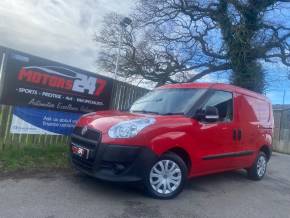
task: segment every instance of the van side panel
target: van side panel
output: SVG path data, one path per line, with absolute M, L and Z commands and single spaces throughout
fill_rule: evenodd
M 267 101 L 243 94 L 239 94 L 238 101 L 239 107 L 238 111 L 239 115 L 239 124 L 241 132 L 241 138 L 238 147 L 240 151 L 252 151 L 253 155 L 242 157 L 237 161 L 237 167 L 247 167 L 251 166 L 255 159 L 260 149 L 264 145 L 271 146 L 272 140 L 272 126 L 273 128 L 271 104 Z
M 266 126 L 269 124 L 270 116 L 270 106 L 268 102 L 249 96 L 244 95 L 244 97 L 249 105 L 253 110 L 254 114 L 255 115 L 253 120 L 251 121 L 256 121 L 260 123 L 260 125 Z
M 253 109 L 256 115 L 258 124 L 258 130 L 257 147 L 265 145 L 272 146 L 272 139 L 274 124 L 273 119 L 273 115 L 272 106 L 270 102 L 265 101 L 251 97 L 246 96 L 246 98 L 249 103 Z

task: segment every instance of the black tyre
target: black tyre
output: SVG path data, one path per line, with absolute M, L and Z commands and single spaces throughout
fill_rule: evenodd
M 260 180 L 264 177 L 266 173 L 268 160 L 266 154 L 263 152 L 259 152 L 258 156 L 257 156 L 256 160 L 252 166 L 250 167 L 252 168 L 247 169 L 248 173 L 248 177 L 253 180 L 257 180 L 256 181 Z
M 146 173 L 144 180 L 144 184 L 147 192 L 152 197 L 160 199 L 171 199 L 175 197 L 182 191 L 187 180 L 187 173 L 188 169 L 185 163 L 179 156 L 174 153 L 166 153 L 159 158 L 159 160 L 154 163 Z

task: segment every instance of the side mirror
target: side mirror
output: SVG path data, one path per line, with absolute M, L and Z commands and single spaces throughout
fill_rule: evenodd
M 205 110 L 205 114 L 204 118 L 205 120 L 210 122 L 214 122 L 219 120 L 219 113 L 217 108 L 213 106 L 207 106 Z
M 194 118 L 200 121 L 214 122 L 218 121 L 219 117 L 219 113 L 217 108 L 212 106 L 208 106 L 204 109 L 199 109 L 197 110 L 195 115 Z

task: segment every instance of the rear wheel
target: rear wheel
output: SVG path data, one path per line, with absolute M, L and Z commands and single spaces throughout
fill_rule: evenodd
M 265 176 L 267 168 L 267 162 L 268 162 L 266 154 L 263 152 L 259 152 L 259 153 L 256 160 L 252 166 L 247 170 L 248 172 L 248 177 L 253 180 L 260 180 Z
M 158 161 L 153 164 L 147 173 L 144 180 L 146 190 L 152 197 L 162 199 L 169 199 L 173 198 L 179 194 L 183 190 L 185 183 L 187 179 L 187 167 L 183 160 L 177 155 L 173 153 L 166 153 L 160 157 Z

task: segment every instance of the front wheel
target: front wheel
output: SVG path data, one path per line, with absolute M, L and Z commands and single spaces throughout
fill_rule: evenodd
M 263 152 L 259 152 L 259 153 L 256 160 L 252 166 L 250 167 L 252 168 L 247 169 L 248 173 L 248 177 L 253 180 L 260 180 L 265 176 L 267 168 L 267 162 L 268 162 L 266 154 Z
M 144 181 L 146 190 L 152 197 L 160 199 L 170 199 L 175 197 L 183 190 L 185 183 L 187 179 L 187 167 L 183 160 L 177 155 L 173 153 L 166 153 L 160 157 L 158 161 L 154 163 L 146 174 Z

